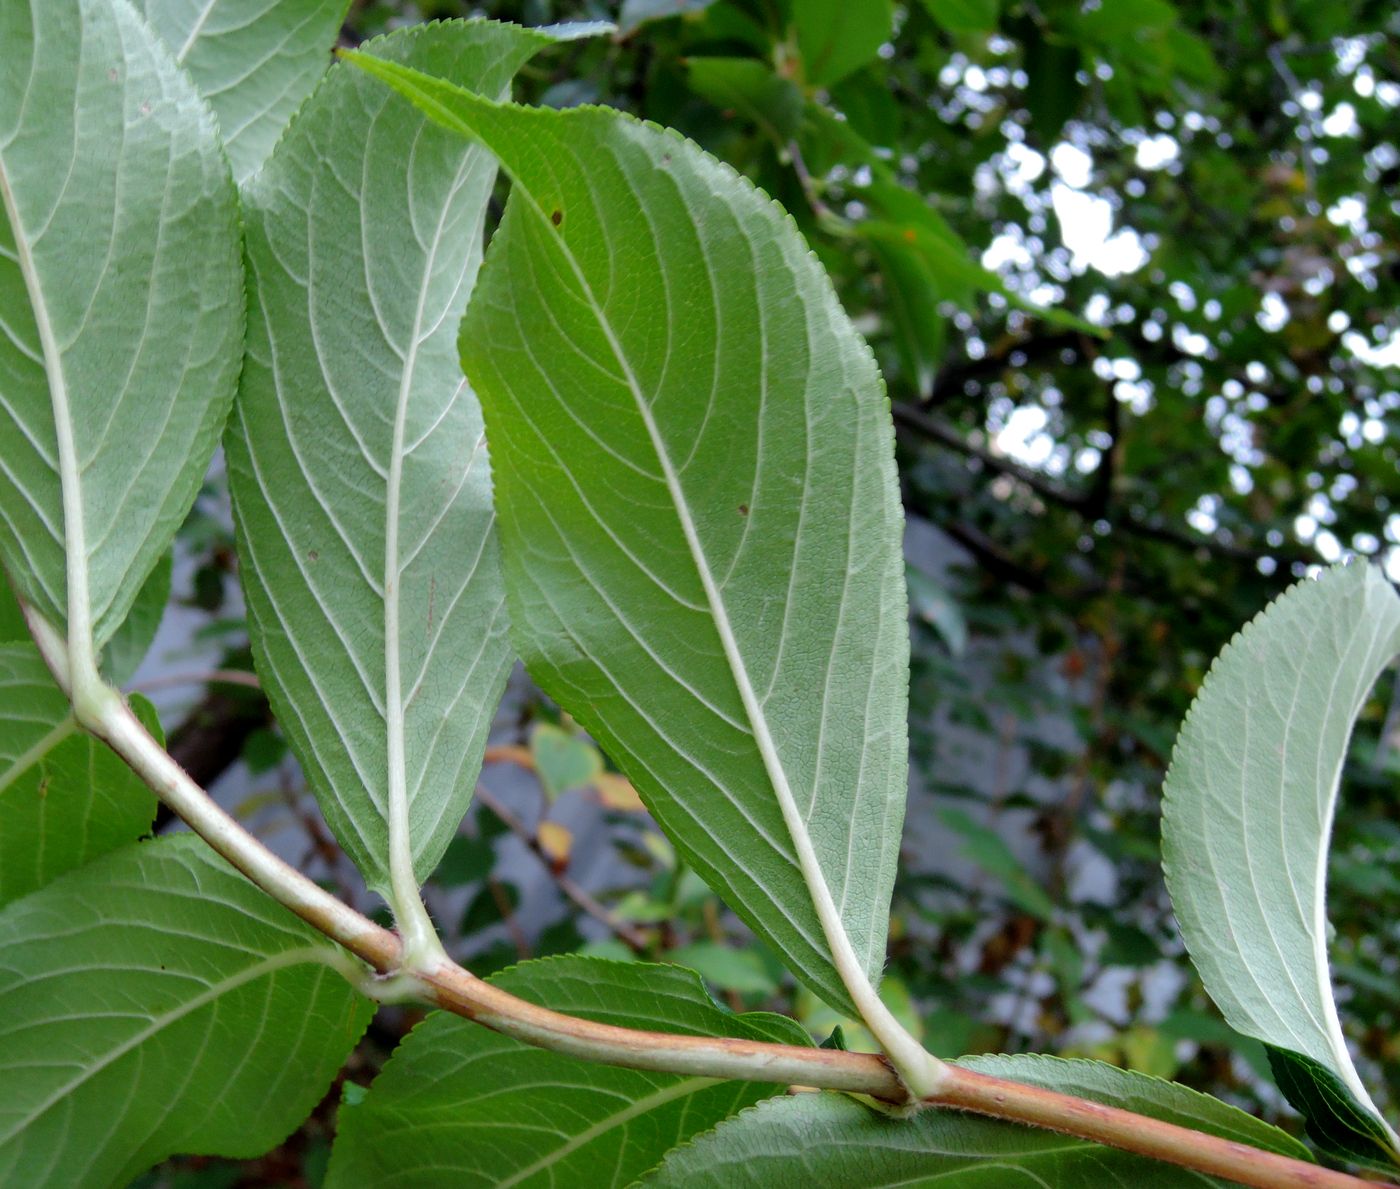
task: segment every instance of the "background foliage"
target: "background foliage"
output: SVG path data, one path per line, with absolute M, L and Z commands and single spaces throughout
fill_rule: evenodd
M 1187 1082 L 1274 1119 L 1283 1113 L 1259 1046 L 1235 1036 L 1209 1005 L 1184 959 L 1161 880 L 1157 839 L 1162 776 L 1176 728 L 1211 659 L 1233 631 L 1306 568 L 1353 552 L 1377 557 L 1400 578 L 1399 199 L 1400 16 L 1382 2 L 1100 0 L 821 3 L 816 0 L 628 0 L 623 5 L 522 0 L 485 5 L 356 3 L 341 37 L 344 45 L 419 18 L 479 14 L 531 24 L 574 18 L 617 19 L 619 36 L 554 47 L 521 72 L 517 97 L 558 106 L 605 102 L 675 127 L 753 178 L 790 210 L 880 359 L 896 414 L 912 602 L 914 779 L 891 930 L 886 996 L 940 1054 L 1030 1048 L 1090 1056 Z M 452 953 L 483 975 L 525 957 L 576 951 L 669 958 L 698 970 L 734 1007 L 794 1012 L 819 1040 L 842 1022 L 794 984 L 675 856 L 598 750 L 517 674 L 493 732 L 483 790 L 427 891 Z M 1383 687 L 1354 744 L 1331 870 L 1332 959 L 1365 1078 L 1394 1107 L 1400 1010 L 1395 980 L 1400 884 L 1377 860 L 1400 851 L 1393 804 L 1400 763 Z M 303 794 L 260 693 L 231 680 L 177 704 L 165 722 L 174 754 L 204 784 L 219 780 L 244 814 L 332 881 L 353 882 Z M 179 539 L 176 598 L 199 613 L 191 628 L 228 671 L 249 668 L 222 482 L 216 475 Z M 331 1102 L 282 1150 L 249 1167 L 180 1161 L 152 1174 L 154 1184 L 320 1183 Z M 338 1093 L 352 1103 L 411 1017 L 380 1013 Z

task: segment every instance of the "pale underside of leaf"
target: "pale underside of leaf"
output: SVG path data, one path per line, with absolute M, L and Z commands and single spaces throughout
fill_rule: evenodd
M 1378 570 L 1359 562 L 1295 586 L 1246 627 L 1216 660 L 1183 725 L 1166 782 L 1163 827 L 1164 869 L 1184 936 L 1205 985 L 1233 1028 L 1319 1062 L 1339 1076 L 1361 1104 L 1379 1118 L 1347 1051 L 1331 986 L 1325 905 L 1328 846 L 1350 734 L 1376 680 L 1400 650 L 1400 599 Z
M 243 383 L 228 437 L 230 472 L 256 660 L 331 825 L 372 885 L 403 910 L 448 843 L 469 801 L 489 725 L 510 661 L 481 412 L 456 360 L 455 333 L 482 254 L 482 222 L 496 167 L 488 153 L 446 133 L 360 72 L 338 65 L 309 101 L 247 193 L 251 324 Z M 456 22 L 408 30 L 368 44 L 368 51 L 465 78 L 496 95 L 549 36 L 508 26 Z
M 241 186 L 266 159 L 284 128 L 330 65 L 330 54 L 348 7 L 348 0 L 136 0 L 147 19 L 191 77 L 216 114 L 235 179 Z
M 618 759 L 676 843 L 754 926 L 777 944 L 815 989 L 844 1006 L 851 1002 L 837 965 L 856 968 L 854 981 L 878 977 L 905 790 L 907 635 L 889 417 L 874 364 L 788 218 L 750 184 L 674 135 L 594 108 L 559 113 L 491 105 L 437 81 L 383 71 L 442 121 L 490 145 L 514 180 L 513 197 L 463 327 L 463 361 L 487 408 L 516 642 L 532 672 Z
M 531 1047 L 440 1012 L 416 1028 L 376 1080 L 363 1103 L 343 1112 L 329 1177 L 329 1189 L 346 1189 L 363 1184 L 410 1189 L 432 1186 L 489 1189 L 508 1186 L 627 1185 L 671 1147 L 774 1091 L 773 1086 L 644 1072 L 604 1066 Z M 523 964 L 490 979 L 493 984 L 535 1003 L 604 1023 L 681 1033 L 809 1043 L 799 1025 L 776 1016 L 731 1014 L 713 1002 L 694 974 L 677 968 L 619 963 L 573 956 Z
M 192 835 L 182 835 L 110 853 L 0 912 L 0 1072 L 8 1089 L 0 1099 L 0 1182 L 34 1187 L 121 1183 L 175 1151 L 237 1156 L 255 1156 L 283 1138 L 315 1103 L 367 1024 L 370 1006 L 345 982 L 355 964 L 247 882 Z
M 0 7 L 0 43 L 6 47 L 7 69 L 0 77 L 0 542 L 0 556 L 19 592 L 45 620 L 75 637 L 84 651 L 99 647 L 116 631 L 194 498 L 236 383 L 241 339 L 241 269 L 234 192 L 208 110 L 168 54 L 128 5 L 87 0 L 49 0 Z

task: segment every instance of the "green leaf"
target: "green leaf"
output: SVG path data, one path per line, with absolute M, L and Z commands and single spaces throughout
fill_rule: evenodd
M 870 246 L 880 271 L 899 365 L 908 387 L 922 399 L 932 394 L 935 377 L 946 352 L 946 321 L 937 308 L 946 294 L 922 258 L 901 245 L 871 238 Z
M 531 733 L 530 748 L 536 772 L 547 796 L 552 801 L 567 791 L 588 786 L 605 771 L 603 761 L 596 747 L 578 734 L 550 723 L 539 723 Z
M 999 0 L 923 0 L 923 6 L 933 20 L 951 34 L 987 34 L 996 31 L 1001 5 Z
M 666 958 L 679 966 L 690 968 L 720 990 L 748 994 L 770 996 L 778 991 L 778 985 L 759 952 L 753 949 L 737 949 L 710 941 L 698 941 L 668 952 Z
M 641 1183 L 695 1189 L 806 1184 L 829 1189 L 878 1189 L 885 1186 L 952 1186 L 1132 1184 L 1142 1189 L 1227 1184 L 1201 1174 L 1066 1136 L 956 1112 L 928 1110 L 910 1119 L 897 1119 L 836 1093 L 805 1093 L 765 1101 L 673 1152 Z M 1303 1160 L 1307 1151 L 1288 1136 L 1215 1099 L 1175 1084 L 1089 1061 L 1023 1055 L 967 1058 L 957 1062 L 980 1072 L 1037 1085 L 1131 1110 Z
M 968 642 L 968 627 L 963 611 L 945 584 L 911 565 L 906 565 L 906 576 L 910 597 L 911 609 L 918 618 L 936 629 L 953 657 L 961 657 L 965 654 Z
M 342 1114 L 326 1189 L 455 1187 L 625 1185 L 657 1162 L 668 1149 L 775 1091 L 774 1086 L 636 1071 L 590 1063 L 522 1044 L 447 1013 L 434 1013 L 400 1045 L 359 1106 Z M 790 1020 L 766 1014 L 733 1015 L 714 1003 L 693 973 L 676 968 L 570 956 L 525 963 L 492 977 L 491 983 L 530 1001 L 598 1022 L 698 1036 L 722 1036 L 807 1045 L 807 1036 Z
M 1297 584 L 1248 625 L 1216 659 L 1184 722 L 1166 779 L 1163 824 L 1164 871 L 1184 937 L 1207 990 L 1235 1030 L 1316 1063 L 1337 1077 L 1337 1090 L 1355 1099 L 1346 1109 L 1370 1116 L 1386 1137 L 1389 1158 L 1400 1163 L 1400 1142 L 1382 1120 L 1357 1074 L 1343 1037 L 1329 978 L 1325 905 L 1327 848 L 1350 734 L 1380 674 L 1400 649 L 1400 598 L 1378 570 L 1362 563 L 1327 570 L 1316 580 Z M 1311 1091 L 1293 1101 L 1301 1110 L 1316 1097 Z
M 0 570 L 0 643 L 19 642 L 26 642 L 30 640 L 30 633 L 18 601 L 4 573 Z
M 134 841 L 149 832 L 157 809 L 154 795 L 106 745 L 76 728 L 68 699 L 57 686 L 36 649 L 31 643 L 0 644 L 0 906 L 22 896 L 100 855 Z M 133 706 L 145 726 L 160 741 L 160 727 L 150 703 L 138 699 Z
M 808 81 L 816 85 L 827 85 L 837 82 L 875 57 L 880 47 L 891 38 L 894 12 L 891 0 L 862 0 L 859 4 L 846 0 L 792 0 L 792 21 Z
M 691 90 L 722 109 L 732 109 L 757 125 L 778 145 L 783 145 L 794 136 L 801 121 L 805 100 L 794 82 L 776 75 L 769 65 L 754 59 L 739 58 L 703 57 L 690 59 L 686 65 Z
M 207 106 L 131 6 L 106 0 L 56 0 L 0 5 L 0 40 L 8 61 L 0 77 L 0 474 L 0 556 L 19 594 L 59 631 L 74 612 L 81 647 L 99 648 L 117 631 L 194 500 L 234 392 L 242 353 L 242 275 L 234 190 Z
M 998 892 L 1021 910 L 1043 921 L 1052 921 L 1057 913 L 1055 903 L 1042 888 L 1034 881 L 1000 833 L 973 820 L 966 811 L 958 808 L 945 808 L 938 813 L 946 825 L 963 837 L 962 854 L 996 880 Z
M 391 832 L 406 832 L 418 881 L 435 867 L 468 806 L 491 719 L 511 663 L 480 409 L 459 368 L 455 332 L 481 259 L 483 217 L 497 168 L 489 154 L 432 125 L 413 108 L 356 70 L 338 64 L 313 95 L 245 194 L 250 290 L 248 357 L 227 440 L 230 478 L 253 647 L 259 673 L 334 832 L 375 890 L 389 896 Z M 452 22 L 410 29 L 370 43 L 367 51 L 463 78 L 496 95 L 549 36 L 500 24 Z
M 899 225 L 878 220 L 867 220 L 858 225 L 859 234 L 874 242 L 882 243 L 893 249 L 912 252 L 926 263 L 929 276 L 941 287 L 945 296 L 966 307 L 971 305 L 971 295 L 977 292 L 995 292 L 1010 304 L 1050 323 L 1074 329 L 1103 338 L 1105 331 L 1062 309 L 1038 306 L 1008 289 L 1000 277 L 972 259 L 961 242 L 940 233 L 923 218 L 919 223 Z
M 851 193 L 867 205 L 875 216 L 852 224 L 847 233 L 859 235 L 877 252 L 896 253 L 924 264 L 924 283 L 931 285 L 939 297 L 971 310 L 978 292 L 996 293 L 1009 304 L 1052 323 L 1103 338 L 1108 332 L 1062 309 L 1037 306 L 1009 289 L 998 275 L 971 258 L 968 247 L 938 211 L 919 194 L 900 183 L 884 155 L 822 104 L 808 103 L 805 114 L 808 143 L 818 142 L 849 166 L 864 166 L 871 176 L 868 185 L 850 187 Z M 925 304 L 934 299 L 930 293 L 920 299 Z
M 515 184 L 463 329 L 464 364 L 486 406 L 515 642 L 536 680 L 618 761 L 678 849 L 815 990 L 846 1011 L 852 1006 L 836 964 L 879 978 L 905 794 L 908 631 L 891 421 L 874 360 L 840 308 L 829 282 L 782 210 L 744 179 L 675 134 L 602 108 L 549 111 L 492 104 L 452 86 L 365 58 L 359 61 L 447 123 L 490 144 Z
M 330 65 L 330 53 L 348 9 L 348 0 L 135 0 L 154 30 L 159 34 L 214 109 L 236 182 L 243 184 L 265 160 L 285 127 Z
M 1030 128 L 1034 135 L 1034 142 L 1047 152 L 1059 137 L 1065 123 L 1078 112 L 1087 88 L 1078 76 L 1083 63 L 1078 43 L 1046 29 L 1027 17 L 1017 27 L 1023 47 L 1022 60 L 1027 79 L 1024 95 L 1024 106 L 1030 117 Z
M 188 833 L 122 849 L 65 876 L 0 912 L 0 1073 L 7 1087 L 0 1099 L 0 1182 L 31 1188 L 120 1184 L 175 1151 L 243 1158 L 258 1155 L 283 1139 L 318 1101 L 367 1024 L 371 1006 L 342 978 L 355 964 L 216 857 L 200 839 Z
M 107 643 L 103 653 L 103 672 L 113 685 L 122 685 L 134 675 L 149 650 L 159 628 L 170 598 L 173 560 L 171 551 L 166 550 L 141 587 L 126 618 Z
M 1344 1082 L 1328 1067 L 1308 1057 L 1279 1048 L 1266 1046 L 1270 1068 L 1277 1083 L 1286 1097 L 1304 1116 L 1307 1134 L 1325 1151 L 1334 1157 L 1394 1176 L 1397 1162 L 1393 1134 L 1385 1122 L 1360 1105 Z

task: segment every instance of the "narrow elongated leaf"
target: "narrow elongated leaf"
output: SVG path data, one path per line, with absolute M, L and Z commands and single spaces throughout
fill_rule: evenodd
M 407 1189 L 628 1185 L 674 1146 L 775 1091 L 775 1086 L 642 1072 L 590 1063 L 528 1046 L 446 1013 L 435 1013 L 413 1031 L 375 1081 L 363 1103 L 341 1112 L 328 1189 L 347 1189 L 368 1184 Z M 489 980 L 524 999 L 599 1022 L 699 1036 L 725 1036 L 802 1045 L 811 1043 L 800 1026 L 784 1017 L 761 1013 L 734 1015 L 713 1002 L 694 974 L 680 969 L 573 956 L 525 963 Z
M 1226 1185 L 1215 1178 L 1066 1136 L 955 1112 L 928 1110 L 912 1119 L 894 1119 L 840 1094 L 810 1093 L 765 1101 L 672 1153 L 643 1183 L 649 1186 L 683 1186 L 687 1189 L 811 1185 L 829 1189 L 879 1189 L 884 1186 L 935 1187 L 1038 1185 L 1132 1186 L 1136 1189 Z M 1307 1159 L 1306 1150 L 1287 1135 L 1218 1100 L 1174 1084 L 1089 1061 L 1071 1061 L 1035 1056 L 965 1058 L 961 1063 L 982 1072 L 1063 1091 L 1300 1159 Z
M 27 643 L 0 644 L 0 904 L 5 904 L 104 853 L 137 840 L 149 831 L 157 809 L 154 795 L 106 745 L 77 729 L 68 699 L 56 685 L 34 645 Z M 133 706 L 145 725 L 160 740 L 160 729 L 152 708 L 142 700 Z
M 72 604 L 91 624 L 98 648 L 117 630 L 194 499 L 233 395 L 241 352 L 243 298 L 234 191 L 208 108 L 130 4 L 116 0 L 25 0 L 0 5 L 0 38 L 7 64 L 0 76 L 0 519 L 0 555 L 19 594 L 61 630 Z
M 348 0 L 136 0 L 148 20 L 187 71 L 216 114 L 235 180 L 241 185 L 265 160 L 284 128 L 330 65 L 330 54 L 348 7 Z
M 1367 1156 L 1397 1158 L 1400 1146 L 1369 1097 L 1348 1054 L 1330 984 L 1325 907 L 1326 857 L 1351 729 L 1381 672 L 1400 650 L 1400 598 L 1376 568 L 1354 563 L 1293 587 L 1240 633 L 1215 661 L 1183 724 L 1166 781 L 1163 826 L 1164 870 L 1184 938 L 1208 991 L 1234 1029 L 1322 1066 L 1336 1077 L 1335 1088 L 1298 1093 L 1309 1080 L 1301 1063 L 1281 1082 L 1301 1111 L 1335 1089 L 1353 1096 L 1351 1109 L 1372 1117 L 1384 1142 L 1366 1141 Z
M 371 1006 L 341 977 L 351 960 L 238 875 L 192 834 L 132 846 L 98 860 L 11 905 L 0 916 L 0 1107 L 0 1183 L 31 1187 L 119 1184 L 173 1152 L 247 1157 L 259 1154 L 283 1139 L 316 1103 L 367 1024 Z
M 420 880 L 435 866 L 466 810 L 492 716 L 511 661 L 480 410 L 460 371 L 454 336 L 481 258 L 483 217 L 497 167 L 488 153 L 433 125 L 409 105 L 355 69 L 339 64 L 313 96 L 245 195 L 251 309 L 247 363 L 226 446 L 251 630 L 259 672 L 336 835 L 374 887 L 388 895 L 391 820 L 400 811 Z M 461 78 L 496 95 L 549 36 L 508 25 L 455 22 L 410 29 L 369 44 L 371 52 Z
M 364 60 L 450 125 L 489 144 L 515 184 L 462 332 L 463 362 L 486 407 L 515 641 L 534 677 L 619 761 L 678 848 L 814 989 L 845 1010 L 851 1006 L 835 963 L 880 975 L 906 786 L 907 637 L 899 507 L 888 405 L 873 361 L 787 215 L 747 181 L 675 134 L 600 108 L 558 112 L 493 104 L 444 83 Z

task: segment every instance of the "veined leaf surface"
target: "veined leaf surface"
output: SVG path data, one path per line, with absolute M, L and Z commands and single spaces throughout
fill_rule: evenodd
M 0 81 L 0 556 L 19 594 L 60 632 L 74 610 L 98 649 L 116 631 L 193 501 L 235 390 L 242 343 L 242 276 L 234 190 L 208 108 L 139 15 L 123 0 L 21 0 L 0 5 L 0 41 L 7 59 Z
M 436 865 L 468 805 L 489 725 L 511 661 L 480 409 L 461 372 L 454 341 L 481 257 L 484 213 L 497 168 L 489 153 L 434 125 L 407 103 L 359 71 L 338 64 L 314 94 L 246 193 L 250 310 L 247 362 L 226 446 L 256 664 L 334 832 L 374 888 L 389 897 L 391 837 L 405 837 L 419 881 Z M 368 44 L 371 52 L 467 80 L 494 95 L 550 36 L 502 24 L 454 22 L 411 29 Z
M 747 921 L 787 956 L 794 971 L 838 1007 L 851 1007 L 839 966 L 879 979 L 906 788 L 907 633 L 899 506 L 888 404 L 871 355 L 841 310 L 830 284 L 783 210 L 729 168 L 672 133 L 602 108 L 551 111 L 490 103 L 450 85 L 367 59 L 359 60 L 448 124 L 492 147 L 515 186 L 462 330 L 463 363 L 486 408 L 515 642 L 533 675 L 620 763 L 674 842 Z
M 1348 1053 L 1331 987 L 1325 906 L 1327 852 L 1351 730 L 1381 672 L 1400 651 L 1400 599 L 1378 569 L 1358 562 L 1294 586 L 1241 631 L 1215 661 L 1183 724 L 1166 781 L 1163 823 L 1164 867 L 1173 905 L 1194 962 L 1207 989 L 1232 1027 L 1247 1035 L 1321 1065 L 1378 1125 L 1362 1154 L 1400 1160 L 1400 1145 L 1371 1100 Z M 1301 1111 L 1317 1104 L 1299 1089 L 1309 1082 L 1299 1066 L 1292 1098 Z
M 147 654 L 158 631 L 170 596 L 173 557 L 168 549 L 158 560 L 139 590 L 125 619 L 108 640 L 103 650 L 102 671 L 109 681 L 119 686 L 130 680 Z M 0 570 L 0 644 L 12 642 L 32 642 L 30 630 L 19 604 L 4 574 Z
M 771 1085 L 642 1072 L 587 1062 L 523 1044 L 447 1013 L 434 1013 L 403 1041 L 360 1105 L 342 1109 L 328 1189 L 442 1187 L 489 1189 L 508 1186 L 626 1185 L 660 1160 L 667 1150 L 777 1090 Z M 693 973 L 677 968 L 571 956 L 524 963 L 489 980 L 524 999 L 598 1022 L 686 1035 L 733 1037 L 799 1045 L 811 1043 L 799 1024 L 765 1012 L 736 1015 L 716 1005 Z
M 32 642 L 0 644 L 0 906 L 24 895 L 101 854 L 133 842 L 149 831 L 156 813 L 155 795 L 104 743 L 78 729 L 67 697 L 60 691 Z M 133 708 L 158 741 L 162 736 L 153 709 L 142 700 Z
M 330 54 L 348 7 L 348 0 L 136 0 L 148 20 L 187 71 L 216 114 L 235 179 L 241 186 L 265 160 L 284 128 L 330 65 Z
M 316 1103 L 368 1023 L 370 1004 L 342 977 L 355 963 L 238 874 L 196 837 L 186 834 L 128 847 L 72 872 L 0 912 L 0 1078 L 0 1183 L 31 1188 L 121 1184 L 172 1152 L 242 1157 L 257 1156 L 284 1138 Z
M 911 1119 L 891 1118 L 848 1097 L 830 1093 L 806 1093 L 765 1101 L 673 1152 L 642 1184 L 696 1189 L 809 1185 L 830 1189 L 880 1189 L 894 1186 L 957 1189 L 972 1186 L 1098 1186 L 1138 1189 L 1197 1189 L 1228 1184 L 1206 1175 L 1063 1135 L 953 1111 L 927 1110 Z M 957 1062 L 984 1073 L 1066 1092 L 1300 1159 L 1308 1159 L 1306 1149 L 1287 1135 L 1222 1102 L 1179 1085 L 1090 1061 L 1020 1055 L 967 1058 Z

